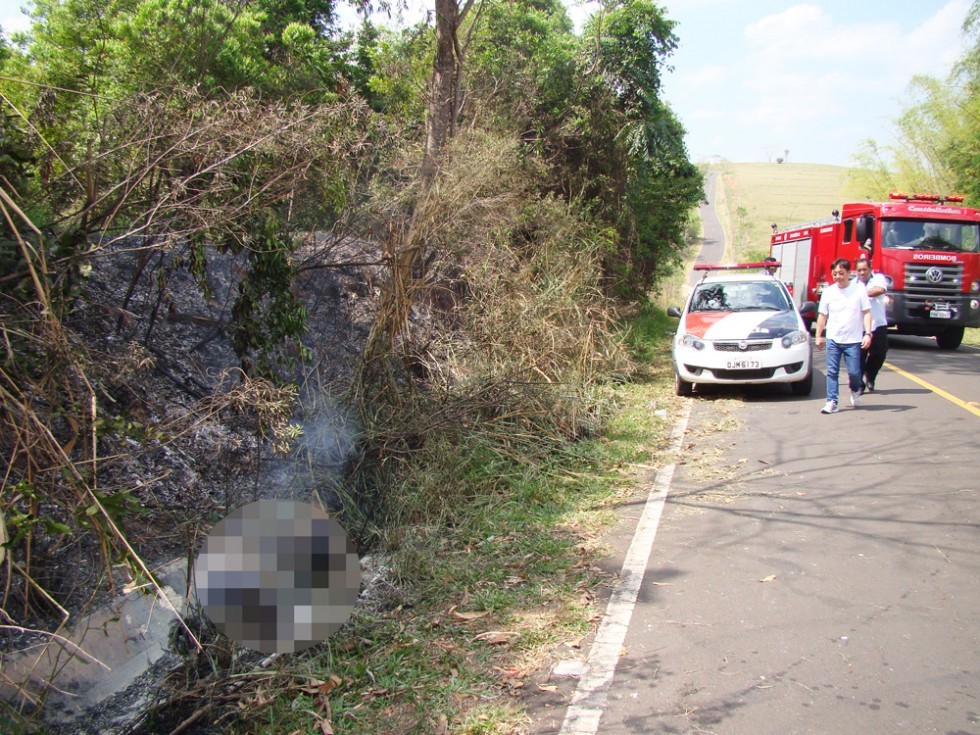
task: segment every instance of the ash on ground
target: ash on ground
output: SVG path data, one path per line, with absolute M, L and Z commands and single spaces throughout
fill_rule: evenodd
M 287 459 L 274 453 L 271 441 L 257 433 L 255 417 L 230 408 L 220 399 L 240 383 L 239 361 L 230 341 L 232 310 L 246 266 L 246 256 L 211 251 L 201 280 L 187 270 L 179 247 L 157 248 L 146 240 L 130 239 L 95 253 L 66 326 L 93 357 L 92 373 L 99 410 L 99 487 L 110 496 L 120 490 L 133 502 L 122 529 L 136 553 L 152 568 L 175 559 L 192 558 L 212 526 L 234 508 L 263 497 L 319 501 L 331 508 L 345 465 L 356 452 L 358 428 L 336 398 L 347 390 L 375 313 L 381 265 L 378 250 L 366 242 L 316 234 L 295 252 L 299 277 L 295 287 L 307 311 L 305 346 L 313 358 L 295 371 L 299 400 L 293 420 L 298 429 L 295 446 Z M 68 627 L 107 600 L 112 589 L 120 590 L 140 581 L 130 568 L 106 565 L 104 550 L 94 537 L 80 533 L 43 543 L 39 537 L 32 562 L 35 582 L 70 614 Z M 126 691 L 99 703 L 64 732 L 112 733 L 109 722 L 127 721 L 126 714 L 142 707 L 162 672 L 172 670 L 179 658 L 170 653 L 138 676 Z M 49 607 L 19 609 L 8 603 L 4 621 L 22 629 L 0 631 L 0 661 L 50 638 L 26 630 L 55 630 L 64 620 Z M 5 579 L 6 565 L 0 583 L 16 589 L 18 581 Z

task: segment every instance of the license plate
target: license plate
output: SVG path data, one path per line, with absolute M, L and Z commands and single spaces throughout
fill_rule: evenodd
M 949 319 L 952 317 L 951 310 L 945 309 L 934 309 L 930 311 L 930 318 Z
M 761 366 L 760 362 L 756 360 L 740 360 L 736 361 L 727 361 L 727 369 L 759 369 Z

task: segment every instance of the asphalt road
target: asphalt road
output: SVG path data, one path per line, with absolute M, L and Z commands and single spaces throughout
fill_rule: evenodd
M 980 733 L 980 481 L 980 417 L 968 410 L 969 401 L 980 400 L 980 351 L 967 348 L 945 354 L 923 340 L 896 340 L 888 360 L 966 403 L 962 406 L 892 370 L 884 371 L 865 406 L 822 416 L 822 372 L 809 399 L 793 398 L 781 390 L 713 391 L 694 401 L 681 464 L 676 472 L 598 732 L 607 733 Z
M 679 445 L 677 467 L 662 494 L 650 555 L 616 648 L 608 679 L 594 674 L 596 644 L 590 652 L 592 691 L 568 697 L 594 707 L 594 714 L 555 716 L 537 732 L 588 733 L 853 734 L 937 733 L 980 734 L 980 349 L 940 352 L 932 339 L 895 338 L 876 388 L 861 407 L 826 416 L 819 413 L 824 400 L 823 352 L 817 352 L 813 395 L 797 399 L 784 386 L 707 390 L 691 399 L 691 415 Z M 721 228 L 705 218 L 705 239 L 723 250 Z M 636 525 L 637 508 L 624 510 Z
M 725 252 L 726 240 L 723 228 L 715 208 L 715 198 L 717 190 L 717 172 L 709 171 L 705 181 L 705 196 L 707 201 L 702 203 L 699 208 L 699 215 L 701 219 L 703 229 L 701 247 L 694 264 L 711 264 L 725 262 Z M 692 270 L 688 279 L 688 284 L 694 286 L 702 275 Z
M 969 404 L 974 409 L 980 412 L 980 382 L 977 378 L 980 349 L 964 345 L 955 351 L 946 352 L 938 350 L 934 339 L 929 338 L 894 336 L 889 339 L 890 349 L 887 359 L 888 366 L 879 375 L 887 381 L 881 385 L 899 385 L 898 377 L 902 374 L 913 381 L 920 380 Z M 974 442 L 978 442 L 975 433 Z

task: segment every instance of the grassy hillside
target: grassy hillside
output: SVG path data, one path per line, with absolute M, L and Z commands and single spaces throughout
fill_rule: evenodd
M 837 166 L 795 163 L 726 163 L 718 168 L 725 189 L 724 196 L 730 227 L 727 234 L 734 250 L 729 252 L 731 259 L 759 259 L 768 254 L 772 223 L 781 227 L 830 217 L 832 211 L 842 206 L 849 169 Z M 724 221 L 726 212 L 718 212 Z

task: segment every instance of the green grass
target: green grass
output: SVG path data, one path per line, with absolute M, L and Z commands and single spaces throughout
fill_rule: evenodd
M 735 251 L 732 257 L 740 259 L 756 259 L 768 255 L 772 223 L 780 227 L 829 218 L 833 210 L 839 210 L 844 201 L 849 169 L 837 166 L 788 163 L 726 163 L 718 168 L 724 186 L 722 220 L 727 214 L 731 224 L 728 232 L 734 243 Z

